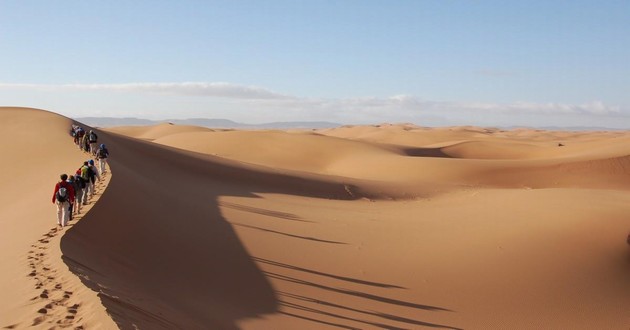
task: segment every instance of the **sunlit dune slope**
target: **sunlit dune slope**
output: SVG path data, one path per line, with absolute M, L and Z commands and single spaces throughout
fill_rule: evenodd
M 175 125 L 167 123 L 150 126 L 125 126 L 108 128 L 107 131 L 118 133 L 140 139 L 149 140 L 154 140 L 164 136 L 181 133 L 198 132 L 208 132 L 213 130 L 204 127 L 185 125 Z
M 360 157 L 364 155 L 385 157 L 398 154 L 391 150 L 372 144 L 331 137 L 305 132 L 290 133 L 279 131 L 225 131 L 181 134 L 165 136 L 154 141 L 156 143 L 235 160 L 272 167 L 328 174 L 337 174 L 326 170 L 328 166 L 347 157 Z
M 2 279 L 0 283 L 0 291 L 3 297 L 0 301 L 0 320 L 10 320 L 13 313 L 28 300 L 27 293 L 32 286 L 31 279 L 26 276 L 30 271 L 26 261 L 26 252 L 30 249 L 30 245 L 55 224 L 55 208 L 50 202 L 54 185 L 58 180 L 61 171 L 75 167 L 79 152 L 68 147 L 68 130 L 72 121 L 51 113 L 24 108 L 4 108 L 0 109 L 0 148 L 2 155 L 0 159 L 0 179 L 3 183 L 0 193 L 0 197 L 4 202 L 0 204 L 0 222 L 2 229 L 0 244 L 0 255 L 2 262 Z
M 0 107 L 0 178 L 2 182 L 0 210 L 0 291 L 0 326 L 28 327 L 38 323 L 37 318 L 43 314 L 36 312 L 46 304 L 44 299 L 35 300 L 31 298 L 41 296 L 43 289 L 37 289 L 38 281 L 49 276 L 48 280 L 64 286 L 65 290 L 74 292 L 69 302 L 81 301 L 84 307 L 80 315 L 91 317 L 81 323 L 87 326 L 112 326 L 111 322 L 104 312 L 94 294 L 82 288 L 80 281 L 69 272 L 59 257 L 58 237 L 43 237 L 48 248 L 40 250 L 33 244 L 41 242 L 43 236 L 56 226 L 56 207 L 51 202 L 54 187 L 61 173 L 73 173 L 86 158 L 73 144 L 69 132 L 72 120 L 50 112 L 27 108 Z M 40 274 L 35 272 L 32 258 L 35 253 L 42 254 L 37 256 L 38 260 L 45 260 L 49 274 Z M 65 312 L 51 309 L 48 315 L 66 317 L 55 314 Z M 43 323 L 38 326 L 49 328 L 51 324 Z

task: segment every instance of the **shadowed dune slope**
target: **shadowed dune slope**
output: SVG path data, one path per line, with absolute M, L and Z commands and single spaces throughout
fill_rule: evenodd
M 103 303 L 116 322 L 123 328 L 133 327 L 234 328 L 237 320 L 275 312 L 278 307 L 274 293 L 266 279 L 250 258 L 233 229 L 222 216 L 217 205 L 218 196 L 255 197 L 257 192 L 277 193 L 330 198 L 352 199 L 345 185 L 334 180 L 303 176 L 293 176 L 181 150 L 158 145 L 110 133 L 101 133 L 112 153 L 110 161 L 113 176 L 106 192 L 88 215 L 62 238 L 62 249 L 66 263 L 89 286 L 100 293 Z

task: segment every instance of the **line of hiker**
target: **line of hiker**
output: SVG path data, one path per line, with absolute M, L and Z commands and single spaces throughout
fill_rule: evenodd
M 73 138 L 74 142 L 78 147 L 81 150 L 93 156 L 98 160 L 101 173 L 106 173 L 106 169 L 107 159 L 109 155 L 109 152 L 105 145 L 106 144 L 98 144 L 98 136 L 93 130 L 89 130 L 86 134 L 86 130 L 82 127 L 78 125 L 73 124 L 71 128 L 70 133 Z
M 109 153 L 104 144 L 101 144 L 97 150 L 95 146 L 96 156 L 100 163 L 100 170 L 96 167 L 93 159 L 84 162 L 74 174 L 60 174 L 60 181 L 56 183 L 52 199 L 52 203 L 57 205 L 57 224 L 63 229 L 72 218 L 73 214 L 81 214 L 81 205 L 87 205 L 89 200 L 92 199 L 95 193 L 95 185 L 97 180 L 100 181 L 102 175 L 106 173 L 106 161 Z M 72 131 L 77 132 L 80 127 L 73 124 Z M 77 139 L 78 135 L 72 135 L 76 143 L 80 143 L 81 139 Z

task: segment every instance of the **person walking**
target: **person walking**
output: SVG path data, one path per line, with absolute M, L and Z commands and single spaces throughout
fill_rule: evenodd
M 89 136 L 88 134 L 84 134 L 81 140 L 81 147 L 84 149 L 82 150 L 89 153 L 90 151 Z
M 90 148 L 90 153 L 94 156 L 96 155 L 97 149 L 97 145 L 98 137 L 96 133 L 92 130 L 90 130 L 88 135 L 88 139 Z
M 98 151 L 96 156 L 100 166 L 100 174 L 104 174 L 106 173 L 106 169 L 107 159 L 109 155 L 109 152 L 105 145 L 106 144 L 100 144 Z
M 52 203 L 57 205 L 57 222 L 60 227 L 63 228 L 66 226 L 69 218 L 69 209 L 70 203 L 74 202 L 74 189 L 71 184 L 67 182 L 68 176 L 67 174 L 61 174 L 60 177 L 61 181 L 56 184 L 52 198 Z
M 94 160 L 90 159 L 88 163 L 88 170 L 89 168 L 88 176 L 90 180 L 90 198 L 94 197 L 95 191 L 95 186 L 96 180 L 100 181 L 101 180 L 98 169 L 95 165 L 95 164 Z
M 85 131 L 82 127 L 78 126 L 77 125 L 76 132 L 76 143 L 80 150 L 84 150 L 85 149 L 83 145 L 83 143 L 85 135 Z
M 85 188 L 85 182 L 81 176 L 80 171 L 76 171 L 80 173 L 75 173 L 74 176 L 74 210 L 73 210 L 75 214 L 81 214 L 81 204 L 83 204 L 83 191 Z
M 73 219 L 73 208 L 75 203 L 76 197 L 76 192 L 77 192 L 74 180 L 74 176 L 70 175 L 69 177 L 68 175 L 66 182 L 69 183 L 73 190 L 74 194 L 74 199 L 70 200 L 68 200 L 69 205 L 68 208 L 68 221 L 74 220 Z
M 82 199 L 82 204 L 85 205 L 87 204 L 89 195 L 90 187 L 90 178 L 89 171 L 90 173 L 89 165 L 88 161 L 85 161 L 83 165 L 77 170 L 77 174 L 81 177 L 81 181 L 85 183 L 85 185 L 82 192 L 83 192 Z
M 75 144 L 77 143 L 77 138 L 76 133 L 77 125 L 73 124 L 72 124 L 69 132 L 71 136 L 72 137 Z

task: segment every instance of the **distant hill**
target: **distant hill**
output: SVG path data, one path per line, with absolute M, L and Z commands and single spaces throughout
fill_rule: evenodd
M 241 123 L 225 119 L 214 119 L 200 118 L 178 119 L 153 120 L 127 117 L 129 118 L 99 117 L 79 117 L 74 119 L 89 126 L 98 127 L 129 126 L 134 126 L 153 125 L 167 122 L 179 125 L 190 125 L 213 128 L 244 129 L 314 129 L 333 128 L 343 126 L 344 124 L 323 121 L 303 122 L 274 122 L 259 124 L 249 124 Z M 594 127 L 578 126 L 569 127 L 549 126 L 533 127 L 523 126 L 503 126 L 497 128 L 511 130 L 523 128 L 529 128 L 553 131 L 605 131 L 626 130 L 620 129 L 592 126 Z
M 130 118 L 95 117 L 81 117 L 73 119 L 90 126 L 99 127 L 128 126 L 134 126 L 153 125 L 166 122 L 181 125 L 190 125 L 214 128 L 230 128 L 253 129 L 313 129 L 330 128 L 342 126 L 342 124 L 318 121 L 314 122 L 274 122 L 259 124 L 248 124 L 236 122 L 225 119 L 208 119 L 202 118 L 180 119 L 150 120 L 146 119 Z
M 530 128 L 548 131 L 623 131 L 628 129 L 618 128 L 612 128 L 597 126 L 570 126 L 566 127 L 556 126 L 546 126 L 536 127 L 514 126 L 508 127 L 501 127 L 504 129 L 511 130 L 525 128 Z

